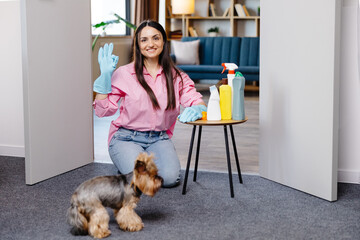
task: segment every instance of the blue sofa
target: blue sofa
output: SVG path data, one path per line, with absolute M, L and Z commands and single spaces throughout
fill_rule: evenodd
M 221 74 L 223 68 L 220 64 L 225 63 L 235 63 L 240 67 L 236 69 L 242 73 L 247 81 L 259 81 L 259 37 L 183 37 L 180 41 L 192 41 L 200 39 L 199 54 L 200 65 L 176 65 L 182 70 L 188 74 L 190 78 L 194 80 L 207 79 L 215 79 L 220 80 L 223 78 L 227 78 L 227 71 Z M 176 62 L 176 55 L 175 57 L 175 64 Z

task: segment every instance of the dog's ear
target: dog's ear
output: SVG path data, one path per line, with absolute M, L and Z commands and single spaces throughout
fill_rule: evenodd
M 146 170 L 146 166 L 144 162 L 139 160 L 137 160 L 135 164 L 135 168 L 140 174 L 145 172 Z

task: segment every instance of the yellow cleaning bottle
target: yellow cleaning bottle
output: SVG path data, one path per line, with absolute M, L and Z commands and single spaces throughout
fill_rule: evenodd
M 220 101 L 221 119 L 224 120 L 228 120 L 232 119 L 232 90 L 230 86 L 224 84 L 219 87 L 220 91 Z

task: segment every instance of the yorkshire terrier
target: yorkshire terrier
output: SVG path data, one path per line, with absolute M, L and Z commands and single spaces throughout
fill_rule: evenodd
M 125 231 L 138 231 L 142 229 L 144 225 L 140 217 L 136 214 L 134 210 L 139 200 L 142 193 L 152 197 L 160 189 L 163 180 L 158 174 L 158 170 L 153 160 L 154 156 L 146 153 L 140 153 L 135 162 L 135 166 L 133 172 L 125 175 L 105 176 L 96 177 L 81 184 L 75 191 L 71 199 L 71 206 L 68 210 L 68 223 L 73 226 L 70 232 L 74 235 L 90 235 L 96 238 L 103 238 L 109 236 L 111 232 L 108 227 L 110 217 L 105 207 L 109 207 L 113 209 L 116 220 L 120 228 Z

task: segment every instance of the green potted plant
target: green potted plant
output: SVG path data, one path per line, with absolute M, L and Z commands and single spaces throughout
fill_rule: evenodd
M 216 26 L 217 27 L 213 27 L 208 29 L 208 33 L 210 37 L 216 37 L 217 36 L 219 32 L 219 28 Z
M 136 26 L 125 19 L 119 16 L 118 14 L 114 13 L 114 15 L 117 19 L 104 22 L 101 22 L 92 26 L 95 28 L 102 28 L 103 32 L 105 32 L 106 27 L 107 27 L 112 24 L 117 24 L 123 21 L 126 25 L 128 27 L 132 29 L 136 30 Z M 103 34 L 98 34 L 95 38 L 92 44 L 92 50 L 93 50 L 97 41 L 99 36 Z

